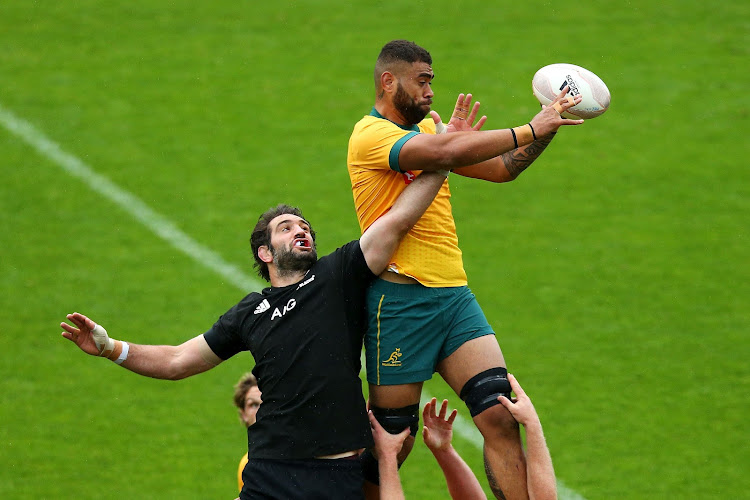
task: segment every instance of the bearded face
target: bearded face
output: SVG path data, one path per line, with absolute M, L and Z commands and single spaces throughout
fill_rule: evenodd
M 317 252 L 314 246 L 311 251 L 295 251 L 294 247 L 288 248 L 281 246 L 277 248 L 271 246 L 271 251 L 277 271 L 279 276 L 288 276 L 293 275 L 299 272 L 306 272 L 314 265 L 317 260 Z
M 394 93 L 393 102 L 394 106 L 407 121 L 412 125 L 420 123 L 426 116 L 430 109 L 430 105 L 426 103 L 425 104 L 421 104 L 406 92 L 399 81 L 395 95 Z

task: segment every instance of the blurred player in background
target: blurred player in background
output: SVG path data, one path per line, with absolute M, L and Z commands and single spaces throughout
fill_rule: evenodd
M 318 260 L 314 232 L 299 210 L 282 204 L 262 214 L 251 235 L 251 245 L 259 274 L 272 284 L 260 293 L 252 292 L 218 319 L 211 329 L 178 346 L 131 344 L 110 338 L 105 329 L 80 313 L 68 314 L 62 335 L 89 355 L 104 356 L 136 374 L 162 379 L 178 380 L 209 370 L 239 352 L 249 350 L 256 361 L 252 372 L 257 376 L 263 399 L 254 424 L 248 428 L 248 461 L 242 474 L 243 487 L 239 498 L 330 499 L 350 500 L 364 497 L 362 472 L 359 459 L 362 449 L 373 444 L 360 378 L 362 338 L 366 319 L 364 301 L 367 287 L 386 266 L 399 241 L 420 217 L 446 179 L 447 172 L 424 175 L 405 190 L 391 210 L 357 239 Z M 146 327 L 154 323 L 140 319 Z
M 262 401 L 256 378 L 250 371 L 243 375 L 236 385 L 233 398 L 234 404 L 238 409 L 239 417 L 247 429 L 256 422 L 256 415 Z M 243 486 L 242 473 L 248 461 L 247 451 L 241 459 L 239 464 L 237 476 L 238 478 L 238 490 L 241 491 Z
M 493 331 L 467 284 L 451 208 L 449 186 L 446 182 L 427 211 L 404 239 L 385 270 L 368 291 L 368 329 L 365 340 L 370 409 L 387 431 L 400 432 L 406 421 L 413 431 L 398 458 L 401 463 L 411 449 L 419 418 L 418 413 L 422 385 L 436 370 L 466 403 L 484 439 L 485 466 L 490 484 L 498 498 L 526 498 L 525 465 L 518 425 L 509 412 L 497 401 L 498 394 L 510 395 L 506 364 Z M 460 175 L 499 183 L 514 180 L 544 151 L 560 126 L 582 124 L 582 120 L 563 119 L 560 114 L 580 101 L 580 96 L 566 97 L 567 87 L 526 124 L 510 129 L 479 131 L 487 117 L 476 120 L 479 104 L 471 105 L 472 95 L 459 95 L 452 118 L 446 128 L 435 113 L 426 120 L 434 96 L 430 85 L 434 76 L 431 55 L 420 46 L 401 39 L 384 45 L 374 68 L 376 100 L 372 111 L 355 125 L 348 146 L 348 166 L 356 211 L 362 232 L 389 211 L 401 191 L 423 172 L 446 168 Z M 371 484 L 377 484 L 377 465 L 369 451 L 363 457 L 366 477 Z M 488 245 L 500 244 L 493 230 L 492 216 L 487 217 Z M 369 497 L 377 496 L 377 487 L 373 486 Z
M 452 445 L 452 431 L 457 409 L 447 414 L 448 401 L 444 399 L 438 412 L 437 402 L 434 397 L 423 409 L 423 439 L 442 469 L 451 498 L 465 500 L 486 500 L 486 496 L 479 482 L 473 472 Z M 524 426 L 526 435 L 527 489 L 528 498 L 532 500 L 557 500 L 556 481 L 551 458 L 544 436 L 540 419 L 531 401 L 512 374 L 508 374 L 508 378 L 516 397 L 510 400 L 503 396 L 498 396 L 498 401 L 511 413 L 518 423 Z M 380 475 L 380 499 L 396 500 L 404 498 L 402 487 L 398 474 L 397 455 L 409 433 L 408 426 L 399 435 L 386 432 L 370 412 L 370 419 L 374 437 Z

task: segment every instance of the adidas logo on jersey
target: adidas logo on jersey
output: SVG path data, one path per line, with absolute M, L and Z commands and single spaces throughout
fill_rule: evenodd
M 260 314 L 270 309 L 270 304 L 267 299 L 264 299 L 256 308 L 254 312 L 255 315 Z

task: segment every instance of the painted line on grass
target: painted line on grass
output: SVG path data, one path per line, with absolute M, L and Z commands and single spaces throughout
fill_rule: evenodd
M 181 230 L 170 220 L 156 212 L 135 195 L 121 188 L 113 182 L 95 171 L 78 158 L 62 150 L 60 146 L 48 138 L 28 122 L 14 115 L 0 104 L 0 121 L 4 127 L 73 177 L 79 179 L 91 189 L 119 207 L 180 252 L 213 271 L 228 282 L 246 292 L 259 290 L 264 287 L 259 281 L 246 275 L 237 267 L 227 262 L 218 254 L 197 242 Z
M 156 212 L 138 197 L 120 187 L 73 155 L 64 151 L 60 146 L 28 122 L 18 117 L 0 104 L 0 122 L 6 129 L 32 147 L 42 156 L 51 161 L 70 175 L 88 185 L 91 189 L 119 207 L 163 240 L 188 257 L 211 270 L 245 293 L 262 289 L 264 285 L 257 280 L 247 275 L 239 268 L 227 262 L 218 254 L 197 242 L 181 230 L 171 221 L 164 216 Z M 454 432 L 463 439 L 473 444 L 478 450 L 483 450 L 483 438 L 474 425 L 459 415 L 454 422 Z M 558 493 L 561 500 L 586 500 L 581 496 L 567 487 L 558 480 Z M 422 406 L 433 397 L 427 394 L 423 394 Z

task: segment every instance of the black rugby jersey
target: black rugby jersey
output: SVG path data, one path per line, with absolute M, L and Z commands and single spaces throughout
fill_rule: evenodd
M 248 295 L 221 317 L 204 336 L 212 350 L 223 360 L 248 349 L 255 359 L 254 373 L 258 379 L 263 401 L 258 411 L 256 424 L 248 428 L 249 457 L 271 459 L 299 459 L 333 454 L 373 445 L 360 378 L 362 340 L 366 325 L 365 291 L 375 277 L 369 269 L 357 239 L 317 261 L 300 282 L 284 287 L 272 287 Z

